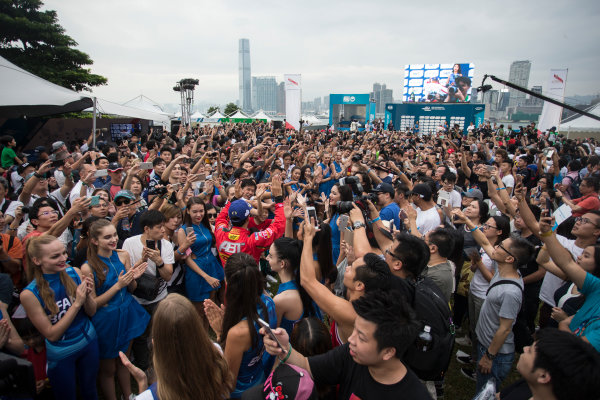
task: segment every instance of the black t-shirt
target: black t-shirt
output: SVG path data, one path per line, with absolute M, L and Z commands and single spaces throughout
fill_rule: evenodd
M 409 368 L 404 378 L 397 383 L 389 385 L 382 384 L 375 381 L 369 372 L 368 367 L 355 363 L 349 353 L 349 344 L 347 343 L 326 353 L 308 358 L 311 371 L 316 384 L 339 384 L 339 399 L 344 400 L 391 399 L 430 399 L 429 393 L 414 373 Z
M 528 385 L 524 379 L 521 379 L 512 384 L 504 389 L 500 393 L 500 400 L 527 400 L 531 398 L 532 394 L 530 389 Z

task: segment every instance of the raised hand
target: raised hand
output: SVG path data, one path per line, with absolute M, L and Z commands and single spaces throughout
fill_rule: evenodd
M 131 273 L 132 271 L 133 279 L 137 279 L 140 278 L 145 271 L 149 263 L 145 262 L 140 262 L 140 263 L 134 266 L 130 271 Z
M 225 310 L 224 306 L 218 307 L 212 300 L 208 299 L 204 301 L 204 310 L 210 326 L 217 335 L 220 335 L 222 331 L 222 323 Z
M 127 287 L 133 280 L 134 278 L 133 269 L 130 270 L 126 272 L 122 270 L 120 274 L 119 275 L 118 280 L 117 284 L 118 284 L 120 289 Z

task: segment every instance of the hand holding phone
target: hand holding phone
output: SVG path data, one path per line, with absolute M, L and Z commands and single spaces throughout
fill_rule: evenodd
M 269 324 L 265 321 L 260 318 L 258 318 L 258 322 L 261 327 L 265 329 L 266 332 L 272 340 L 276 342 L 277 344 L 282 350 L 286 351 L 289 349 L 284 348 L 284 347 L 279 341 L 276 336 L 273 332 Z

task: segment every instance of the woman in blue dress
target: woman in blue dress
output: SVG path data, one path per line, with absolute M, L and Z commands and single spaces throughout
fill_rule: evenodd
M 89 277 L 84 277 L 75 269 L 66 264 L 67 254 L 64 244 L 51 235 L 30 238 L 27 245 L 26 257 L 31 281 L 20 295 L 21 302 L 30 320 L 37 330 L 45 337 L 47 357 L 47 374 L 56 399 L 75 400 L 77 382 L 82 397 L 86 399 L 97 399 L 96 384 L 96 377 L 98 370 L 98 341 L 96 332 L 90 318 L 96 311 L 96 300 L 90 295 L 93 290 L 93 280 Z
M 230 398 L 240 398 L 243 392 L 251 387 L 262 383 L 269 374 L 275 359 L 265 351 L 262 336 L 259 332 L 258 318 L 263 319 L 273 330 L 277 325 L 277 317 L 274 301 L 264 292 L 264 280 L 255 260 L 247 253 L 237 253 L 228 258 L 225 267 L 225 271 L 227 287 L 226 296 L 226 307 L 224 313 L 210 300 L 206 301 L 207 314 L 219 341 L 224 349 L 224 356 L 236 383 L 235 390 L 231 393 Z
M 315 176 L 320 176 L 321 178 L 319 185 L 319 194 L 324 193 L 328 197 L 335 182 L 336 172 L 331 161 L 332 159 L 332 155 L 327 153 L 322 155 L 322 162 L 320 162 L 315 170 Z
M 316 306 L 300 284 L 300 262 L 302 250 L 302 241 L 296 240 L 291 238 L 283 237 L 275 240 L 271 246 L 267 258 L 271 268 L 275 272 L 279 275 L 281 282 L 278 288 L 277 294 L 273 299 L 276 307 L 278 326 L 284 328 L 290 335 L 296 322 L 305 317 L 312 316 L 317 316 Z
M 337 206 L 337 202 L 342 201 L 353 201 L 353 195 L 351 187 L 347 185 L 340 185 L 339 183 L 335 183 L 332 188 L 328 200 L 328 205 L 326 209 L 327 217 L 325 221 L 331 228 L 332 262 L 337 265 L 340 252 L 340 231 L 338 227 L 338 221 L 339 215 Z
M 203 301 L 210 298 L 215 299 L 217 290 L 221 287 L 221 282 L 224 278 L 224 271 L 221 264 L 213 252 L 216 240 L 209 223 L 205 205 L 201 197 L 193 197 L 188 200 L 184 218 L 185 223 L 178 232 L 178 241 L 180 248 L 187 250 L 187 245 L 191 248 L 192 256 L 185 259 L 186 264 L 185 285 L 188 298 L 192 301 L 198 312 L 203 318 L 206 328 L 208 324 L 204 315 Z M 193 236 L 191 231 L 193 228 Z
M 115 383 L 115 374 L 124 397 L 128 398 L 131 393 L 131 384 L 128 370 L 119 359 L 119 351 L 129 354 L 131 341 L 142 334 L 145 330 L 150 320 L 150 316 L 130 293 L 134 291 L 137 285 L 135 280 L 143 274 L 147 266 L 146 262 L 141 261 L 131 267 L 129 254 L 122 250 L 117 250 L 118 236 L 115 228 L 108 220 L 103 219 L 93 222 L 89 230 L 89 240 L 87 254 L 88 258 L 86 263 L 82 265 L 81 269 L 84 276 L 92 277 L 95 285 L 95 291 L 90 294 L 95 298 L 98 309 L 92 320 L 98 336 L 100 365 L 99 376 L 99 383 L 105 399 L 116 400 Z

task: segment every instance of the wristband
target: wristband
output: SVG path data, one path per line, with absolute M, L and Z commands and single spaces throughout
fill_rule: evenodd
M 378 216 L 378 217 L 370 221 L 372 223 L 374 223 L 381 220 L 380 216 Z
M 280 357 L 280 362 L 283 363 L 284 363 L 290 358 L 292 351 L 292 347 L 290 343 L 289 345 L 289 349 L 287 354 L 283 360 Z
M 539 232 L 539 236 L 544 237 L 548 237 L 552 236 L 553 232 L 551 229 L 550 231 L 543 233 L 541 231 Z
M 506 187 L 501 187 L 503 188 L 496 188 L 497 191 L 504 190 L 506 190 Z
M 179 249 L 176 249 L 176 252 L 182 256 L 186 255 L 179 250 Z
M 159 269 L 164 267 L 165 263 L 164 262 L 160 265 L 157 265 L 155 266 Z
M 473 232 L 475 232 L 473 231 L 480 229 L 478 228 L 480 227 L 476 226 L 472 229 L 468 231 L 472 233 Z
M 34 172 L 33 176 L 34 176 L 39 179 L 42 179 L 44 177 L 41 173 L 40 175 L 37 171 L 35 172 Z
M 83 186 L 89 187 L 89 186 L 86 182 L 82 181 L 81 181 Z

